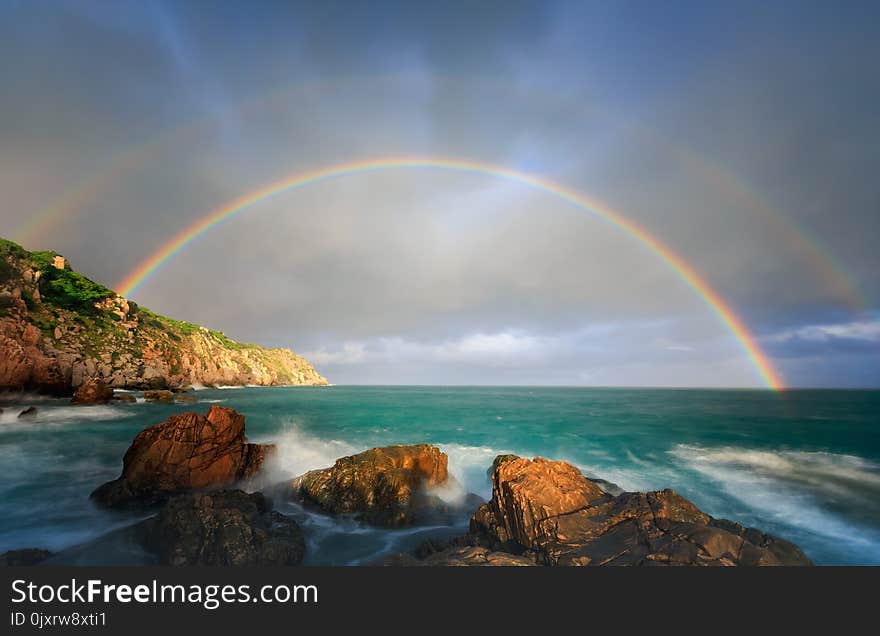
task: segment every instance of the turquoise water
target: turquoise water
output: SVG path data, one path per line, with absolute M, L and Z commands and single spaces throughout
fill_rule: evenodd
M 628 491 L 673 487 L 710 514 L 739 521 L 797 542 L 815 562 L 823 564 L 880 564 L 880 391 L 793 391 L 780 395 L 765 391 L 719 390 L 445 387 L 252 388 L 197 391 L 198 405 L 124 404 L 78 408 L 56 400 L 32 401 L 40 411 L 33 422 L 15 419 L 21 405 L 5 405 L 0 424 L 0 550 L 32 546 L 61 550 L 132 522 L 135 517 L 94 509 L 87 494 L 100 483 L 118 476 L 124 451 L 137 431 L 178 411 L 207 409 L 210 403 L 221 403 L 245 413 L 251 441 L 279 443 L 278 459 L 270 468 L 270 481 L 328 465 L 337 457 L 382 444 L 428 442 L 439 445 L 450 456 L 450 470 L 469 491 L 488 497 L 489 485 L 484 473 L 496 454 L 504 452 L 569 460 L 587 473 L 612 481 Z M 432 534 L 454 534 L 465 528 L 466 518 L 456 527 L 387 532 L 308 513 L 288 504 L 279 506 L 302 521 L 310 537 L 310 563 L 365 563 L 380 554 L 412 545 Z

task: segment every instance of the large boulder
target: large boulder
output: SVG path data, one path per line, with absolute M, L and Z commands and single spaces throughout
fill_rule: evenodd
M 515 553 L 532 552 L 547 565 L 811 565 L 810 560 L 792 543 L 728 521 L 714 519 L 672 490 L 640 493 L 607 494 L 570 464 L 538 458 L 531 460 L 511 456 L 497 458 L 492 471 L 493 493 L 491 500 L 479 508 L 472 518 L 470 532 L 473 542 L 492 549 Z
M 285 566 L 301 564 L 305 551 L 305 542 L 298 524 L 292 519 L 272 510 L 270 501 L 260 493 L 249 494 L 239 490 L 206 492 L 175 496 L 161 509 L 156 517 L 144 522 L 140 530 L 142 546 L 156 555 L 160 564 L 176 566 Z
M 423 444 L 408 446 L 391 446 L 373 449 L 351 456 L 338 459 L 332 467 L 311 471 L 293 480 L 290 490 L 293 496 L 330 514 L 354 514 L 368 523 L 385 526 L 400 526 L 419 522 L 430 516 L 431 511 L 442 503 L 428 491 L 433 488 L 445 485 L 449 478 L 447 470 L 447 456 L 434 446 Z
M 113 391 L 101 378 L 92 378 L 78 387 L 71 400 L 72 404 L 86 405 L 99 404 L 105 404 L 109 402 L 113 399 Z
M 164 501 L 171 495 L 193 490 L 225 487 L 252 477 L 257 473 L 268 453 L 274 451 L 274 446 L 246 443 L 244 416 L 229 408 L 213 405 L 205 416 L 192 412 L 173 415 L 164 422 L 144 429 L 136 436 L 123 459 L 123 471 L 120 477 L 97 488 L 90 497 L 98 503 L 111 507 L 131 504 L 150 505 Z

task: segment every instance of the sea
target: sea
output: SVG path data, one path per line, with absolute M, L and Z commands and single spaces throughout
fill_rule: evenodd
M 282 481 L 312 469 L 330 466 L 337 458 L 380 445 L 434 443 L 448 455 L 450 470 L 465 491 L 489 498 L 491 488 L 486 472 L 496 455 L 505 453 L 570 461 L 589 476 L 605 479 L 630 492 L 672 488 L 715 517 L 730 519 L 797 543 L 816 564 L 880 565 L 880 390 L 716 390 L 615 388 L 346 386 L 217 388 L 194 391 L 198 404 L 170 404 L 138 402 L 74 407 L 65 400 L 16 395 L 2 396 L 0 419 L 0 551 L 28 547 L 47 548 L 59 554 L 55 562 L 76 564 L 149 563 L 150 557 L 127 546 L 109 550 L 103 537 L 119 535 L 144 515 L 97 509 L 88 495 L 97 486 L 120 475 L 122 456 L 138 431 L 183 410 L 206 412 L 212 403 L 232 407 L 245 415 L 249 441 L 278 444 L 278 453 L 266 472 L 266 482 Z M 307 564 L 352 565 L 373 563 L 394 552 L 412 549 L 427 538 L 461 535 L 467 528 L 467 515 L 449 525 L 390 530 L 368 527 L 351 518 L 333 518 L 278 500 L 275 507 L 299 520 L 307 536 Z M 34 419 L 17 417 L 26 406 L 38 407 Z

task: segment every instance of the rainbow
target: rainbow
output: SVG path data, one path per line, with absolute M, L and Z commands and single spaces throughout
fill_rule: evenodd
M 719 164 L 672 139 L 644 127 L 640 122 L 624 120 L 616 113 L 602 111 L 602 115 L 631 127 L 637 132 L 660 143 L 689 169 L 719 190 L 719 195 L 727 197 L 769 220 L 781 237 L 797 255 L 805 260 L 825 285 L 858 314 L 868 312 L 872 302 L 822 242 L 765 201 L 744 181 Z M 52 200 L 48 206 L 25 215 L 26 223 L 12 238 L 24 245 L 45 241 L 44 235 L 73 214 L 82 210 L 110 187 L 166 150 L 205 132 L 212 119 L 201 118 L 165 130 L 156 137 L 137 144 L 116 156 L 105 167 Z M 316 82 L 273 90 L 267 95 L 252 96 L 236 105 L 238 112 L 247 112 L 254 108 L 275 107 L 284 97 L 310 95 L 364 81 L 362 76 L 340 80 Z M 512 99 L 522 99 L 523 95 L 511 93 L 509 85 L 496 82 L 493 87 Z M 552 103 L 566 108 L 571 106 L 570 102 L 556 98 Z M 538 101 L 550 103 L 550 96 L 541 95 Z M 399 74 L 383 75 L 383 79 L 399 78 Z M 488 80 L 482 78 L 479 85 L 486 86 Z M 599 107 L 592 103 L 591 111 Z
M 604 204 L 545 178 L 486 163 L 448 158 L 394 157 L 345 163 L 296 174 L 270 184 L 226 203 L 176 235 L 130 272 L 116 287 L 121 296 L 129 296 L 170 259 L 201 235 L 237 214 L 283 192 L 348 175 L 393 169 L 437 168 L 455 171 L 483 174 L 508 179 L 555 196 L 594 215 L 629 234 L 657 255 L 689 286 L 702 298 L 734 336 L 765 384 L 773 390 L 784 389 L 783 381 L 742 321 L 720 295 L 680 256 L 640 225 Z

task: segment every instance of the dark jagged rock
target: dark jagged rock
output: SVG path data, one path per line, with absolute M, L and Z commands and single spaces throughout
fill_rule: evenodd
M 92 378 L 78 387 L 71 400 L 72 404 L 86 405 L 99 404 L 105 404 L 109 402 L 113 399 L 113 390 L 104 381 L 99 378 Z
M 53 555 L 53 553 L 45 549 L 33 548 L 27 548 L 23 549 L 11 550 L 0 555 L 0 567 L 32 566 L 40 563 Z
M 35 406 L 29 406 L 18 414 L 18 419 L 34 419 L 38 413 L 38 408 Z
M 491 501 L 480 507 L 471 519 L 470 540 L 491 549 L 514 553 L 533 552 L 547 565 L 811 565 L 810 560 L 792 543 L 728 521 L 714 519 L 672 490 L 643 493 L 624 493 L 615 497 L 606 493 L 570 464 L 538 458 L 532 460 L 508 457 L 497 459 L 492 468 L 493 494 Z
M 356 455 L 341 458 L 330 468 L 310 471 L 292 481 L 290 491 L 294 497 L 332 514 L 355 514 L 368 523 L 385 526 L 400 526 L 419 522 L 426 519 L 444 505 L 441 500 L 427 492 L 431 488 L 445 485 L 449 478 L 447 470 L 447 456 L 434 446 L 422 444 L 410 446 L 393 446 L 372 449 Z
M 461 566 L 501 566 L 505 567 L 516 566 L 536 566 L 535 561 L 527 557 L 506 552 L 495 551 L 479 546 L 453 546 L 421 558 L 405 554 L 396 554 L 382 561 L 379 565 L 408 567 L 419 566 L 433 566 L 438 567 Z
M 225 487 L 253 477 L 261 466 L 268 452 L 274 451 L 274 446 L 246 443 L 244 416 L 229 408 L 213 405 L 205 416 L 194 413 L 173 414 L 165 422 L 146 428 L 136 436 L 124 457 L 122 476 L 101 486 L 92 493 L 91 498 L 102 505 L 113 507 L 133 504 L 150 505 L 162 502 L 172 495 L 199 489 Z
M 225 490 L 205 493 L 186 494 L 170 499 L 155 518 L 143 522 L 140 532 L 144 548 L 156 554 L 160 564 L 176 566 L 287 566 L 301 564 L 305 551 L 305 542 L 298 524 L 292 519 L 272 510 L 270 501 L 260 493 L 248 494 L 240 490 Z

